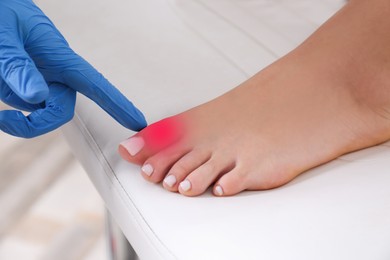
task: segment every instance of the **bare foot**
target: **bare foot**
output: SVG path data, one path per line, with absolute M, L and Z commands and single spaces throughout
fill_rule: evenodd
M 173 117 L 162 120 L 146 128 L 121 144 L 119 150 L 122 157 L 130 162 L 142 165 L 142 173 L 146 180 L 157 183 L 162 181 L 167 190 L 190 196 L 201 195 L 209 186 L 214 184 L 213 193 L 218 196 L 229 196 L 245 190 L 260 190 L 273 188 L 283 185 L 310 168 L 320 165 L 346 153 L 384 142 L 390 138 L 390 83 L 387 60 L 382 62 L 368 53 L 370 41 L 365 43 L 368 49 L 363 51 L 353 41 L 358 41 L 361 33 L 352 31 L 345 37 L 345 32 L 367 22 L 361 19 L 359 12 L 364 12 L 364 1 L 351 1 L 347 6 L 297 49 L 259 73 L 235 89 L 214 100 Z

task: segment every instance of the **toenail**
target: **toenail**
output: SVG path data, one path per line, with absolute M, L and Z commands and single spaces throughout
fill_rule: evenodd
M 222 196 L 224 192 L 223 191 L 222 187 L 219 185 L 216 186 L 214 191 L 217 196 Z
M 144 146 L 145 142 L 144 142 L 143 138 L 139 137 L 133 137 L 124 141 L 119 145 L 121 145 L 128 151 L 131 156 L 134 156 L 140 152 Z
M 170 175 L 168 176 L 164 179 L 164 183 L 168 186 L 172 188 L 175 185 L 176 181 L 176 177 L 174 175 Z
M 144 164 L 146 165 L 143 165 L 141 169 L 143 173 L 144 172 L 147 176 L 151 176 L 154 170 L 152 166 L 153 165 L 148 164 Z
M 191 188 L 191 184 L 189 180 L 184 180 L 184 181 L 180 183 L 180 187 L 184 192 L 185 190 L 185 192 L 190 190 Z

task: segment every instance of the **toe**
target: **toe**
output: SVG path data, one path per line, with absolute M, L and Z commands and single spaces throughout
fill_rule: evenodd
M 247 180 L 248 182 L 248 172 L 241 168 L 237 167 L 225 174 L 216 182 L 213 189 L 213 193 L 217 196 L 231 196 L 237 194 L 246 189 L 247 189 L 248 185 Z
M 127 161 L 135 164 L 142 165 L 145 161 L 146 159 L 152 155 L 153 155 L 153 152 L 146 147 L 145 146 L 145 141 L 141 134 L 142 133 L 139 133 L 122 142 L 119 146 L 118 151 L 122 158 Z
M 177 115 L 176 117 L 167 118 L 150 125 L 135 135 L 124 141 L 119 145 L 119 152 L 123 159 L 136 164 L 140 165 L 144 163 L 146 159 L 170 146 L 180 140 L 184 133 L 184 125 Z
M 230 196 L 239 193 L 244 190 L 266 190 L 275 188 L 285 184 L 295 177 L 297 175 L 288 174 L 283 171 L 281 171 L 283 174 L 274 170 L 270 170 L 264 167 L 259 166 L 255 169 L 250 170 L 243 167 L 237 167 L 231 171 L 224 175 L 218 180 L 214 186 L 213 192 L 217 196 Z
M 143 165 L 141 169 L 142 174 L 145 179 L 152 182 L 156 183 L 161 182 L 168 172 L 174 163 L 178 160 L 190 150 L 183 145 L 179 143 L 172 146 L 154 155 L 146 160 Z
M 187 196 L 197 196 L 205 192 L 208 187 L 222 174 L 226 173 L 234 167 L 234 160 L 229 160 L 225 157 L 212 157 L 206 162 L 200 166 L 188 175 L 185 179 L 179 186 L 179 192 Z
M 171 191 L 178 191 L 178 187 L 181 182 L 193 171 L 201 165 L 210 159 L 211 155 L 210 151 L 203 149 L 196 149 L 191 151 L 178 160 L 172 167 L 167 175 L 164 180 L 163 184 L 165 188 Z

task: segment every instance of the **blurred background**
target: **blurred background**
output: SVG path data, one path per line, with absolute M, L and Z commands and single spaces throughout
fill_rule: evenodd
M 104 207 L 102 201 L 80 164 L 76 161 L 62 136 L 58 130 L 44 136 L 28 140 L 15 138 L 0 132 L 0 236 L 0 260 L 100 260 L 107 259 L 107 252 L 106 241 L 104 237 Z M 0 111 L 8 108 L 0 102 Z

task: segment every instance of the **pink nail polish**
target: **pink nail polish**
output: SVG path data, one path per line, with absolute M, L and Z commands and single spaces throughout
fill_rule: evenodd
M 185 190 L 185 192 L 190 190 L 191 188 L 191 184 L 189 180 L 185 180 L 180 183 L 180 187 L 184 192 Z
M 153 173 L 154 171 L 154 169 L 151 164 L 146 164 L 144 165 L 143 165 L 141 169 L 142 171 L 143 172 L 148 176 L 150 177 Z
M 132 137 L 127 140 L 123 141 L 120 145 L 124 147 L 129 153 L 131 156 L 135 156 L 137 154 L 141 151 L 145 144 L 143 138 L 139 137 Z
M 215 195 L 220 196 L 222 196 L 224 193 L 222 187 L 219 185 L 217 185 L 214 190 Z

